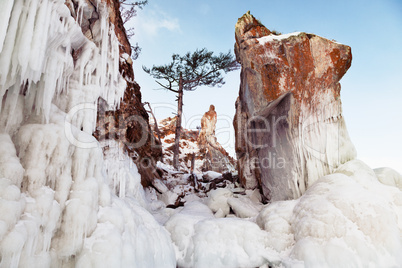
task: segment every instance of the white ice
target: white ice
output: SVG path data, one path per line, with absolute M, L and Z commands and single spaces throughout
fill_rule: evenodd
M 92 41 L 85 37 L 78 22 L 72 18 L 64 0 L 16 0 L 0 2 L 0 218 L 0 267 L 89 267 L 176 267 L 176 259 L 169 233 L 155 219 L 149 212 L 137 167 L 117 143 L 110 142 L 104 154 L 101 146 L 92 135 L 96 125 L 97 101 L 100 96 L 107 101 L 109 110 L 117 107 L 125 89 L 125 82 L 119 71 L 119 45 L 113 27 L 109 25 L 108 12 L 101 1 L 97 2 L 100 19 L 92 31 L 100 33 Z M 82 50 L 78 59 L 72 59 L 73 50 Z M 79 10 L 83 10 L 86 1 L 79 1 Z M 72 134 L 75 141 L 67 134 Z
M 302 265 L 309 267 L 399 267 L 402 263 L 402 256 L 397 252 L 402 252 L 402 192 L 397 188 L 384 185 L 378 181 L 374 171 L 358 160 L 353 160 L 339 167 L 334 174 L 323 177 L 314 183 L 300 199 L 289 201 L 281 201 L 273 203 L 263 210 L 257 219 L 258 224 L 271 234 L 270 245 L 282 253 L 282 262 L 289 266 Z

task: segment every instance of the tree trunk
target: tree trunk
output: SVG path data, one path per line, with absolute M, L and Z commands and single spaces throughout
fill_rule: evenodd
M 183 81 L 182 74 L 180 74 L 178 100 L 177 98 L 178 104 L 177 118 L 176 123 L 175 140 L 173 154 L 174 152 L 173 161 L 173 165 L 176 170 L 179 170 L 179 160 L 180 146 L 179 146 L 181 131 L 182 112 L 183 100 Z
M 158 138 L 158 142 L 159 140 L 160 147 L 162 147 L 161 136 L 161 134 L 158 125 L 157 120 L 152 110 L 151 106 L 149 102 L 145 102 L 144 105 L 148 105 L 149 109 L 149 111 L 146 111 L 152 115 L 154 122 L 154 130 L 156 131 Z M 161 149 L 162 152 L 160 160 L 162 163 L 163 159 L 163 150 Z

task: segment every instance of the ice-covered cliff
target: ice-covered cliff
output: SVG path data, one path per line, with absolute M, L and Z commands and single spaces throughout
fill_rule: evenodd
M 86 1 L 42 0 L 12 0 L 0 2 L 0 197 L 0 267 L 7 267 L 116 267 L 175 266 L 175 257 L 169 235 L 165 229 L 158 224 L 145 208 L 146 204 L 140 175 L 128 152 L 132 145 L 104 138 L 101 145 L 91 134 L 97 129 L 98 103 L 105 115 L 122 116 L 137 116 L 136 121 L 147 122 L 142 129 L 148 130 L 147 115 L 141 117 L 141 111 L 133 113 L 118 112 L 124 109 L 135 109 L 135 103 L 141 103 L 138 88 L 136 93 L 132 73 L 126 72 L 130 67 L 129 50 L 119 38 L 125 37 L 124 29 L 114 22 L 119 21 L 118 1 L 90 0 Z M 138 141 L 129 134 L 136 125 L 128 124 L 113 132 L 117 136 L 124 133 L 131 143 Z M 103 131 L 100 123 L 97 131 Z
M 236 39 L 235 50 L 237 59 L 241 64 L 241 83 L 234 122 L 236 138 L 236 149 L 240 178 L 247 188 L 261 187 L 265 197 L 271 200 L 285 200 L 299 197 L 319 178 L 334 171 L 339 165 L 353 159 L 356 154 L 354 147 L 349 138 L 341 108 L 340 91 L 341 87 L 339 81 L 351 65 L 352 55 L 349 47 L 312 34 L 298 33 L 275 35 L 254 18 L 250 13 L 246 13 L 236 23 Z

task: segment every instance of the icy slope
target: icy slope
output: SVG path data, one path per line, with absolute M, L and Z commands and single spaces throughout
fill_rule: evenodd
M 401 255 L 402 249 L 402 193 L 397 187 L 384 184 L 379 180 L 385 179 L 383 173 L 381 179 L 376 176 L 375 172 L 359 160 L 352 160 L 342 165 L 332 174 L 320 178 L 297 200 L 279 201 L 268 204 L 260 211 L 252 194 L 240 196 L 237 189 L 228 187 L 215 190 L 208 193 L 208 197 L 186 202 L 183 207 L 169 212 L 170 215 L 164 226 L 171 234 L 179 267 L 268 267 L 341 267 L 400 267 L 402 263 Z M 247 216 L 235 212 L 236 207 L 251 214 Z M 233 200 L 244 202 L 242 206 L 235 207 Z M 392 179 L 393 172 L 389 172 L 388 179 Z M 247 204 L 255 204 L 248 208 Z M 253 209 L 258 212 L 252 214 Z
M 326 267 L 400 267 L 402 263 L 401 255 L 402 249 L 402 192 L 395 187 L 386 186 L 379 182 L 374 172 L 361 161 L 353 160 L 339 167 L 334 174 L 324 176 L 309 188 L 303 196 L 296 200 L 274 202 L 262 211 L 257 219 L 257 223 L 270 234 L 269 245 L 281 253 L 285 266 Z
M 125 82 L 119 72 L 119 44 L 112 28 L 109 24 L 107 8 L 103 2 L 96 0 L 96 7 L 99 17 L 92 30 L 93 42 L 86 38 L 80 29 L 80 19 L 90 2 L 78 1 L 78 21 L 73 19 L 63 0 L 17 0 L 13 1 L 1 1 L 0 7 L 0 110 L 0 152 L 0 267 L 89 267 L 150 267 L 175 267 L 175 257 L 169 235 L 146 210 L 139 175 L 131 159 L 120 150 L 107 154 L 105 163 L 101 146 L 91 134 L 95 128 L 98 98 L 102 97 L 107 103 L 110 110 L 117 107 L 125 89 Z M 108 144 L 109 148 L 120 148 L 118 144 Z

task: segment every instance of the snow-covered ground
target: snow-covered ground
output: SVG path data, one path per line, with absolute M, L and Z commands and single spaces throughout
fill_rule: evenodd
M 303 196 L 296 200 L 280 201 L 264 205 L 260 201 L 259 191 L 246 191 L 229 182 L 225 187 L 209 191 L 204 198 L 199 192 L 186 195 L 184 206 L 165 213 L 163 222 L 165 227 L 170 233 L 175 248 L 178 265 L 184 267 L 263 267 L 267 265 L 277 267 L 398 267 L 402 265 L 402 223 L 402 193 L 400 187 L 402 176 L 389 169 L 378 170 L 374 171 L 359 160 L 353 160 L 339 167 L 333 174 L 322 177 L 309 188 Z M 182 174 L 182 179 L 189 176 Z

